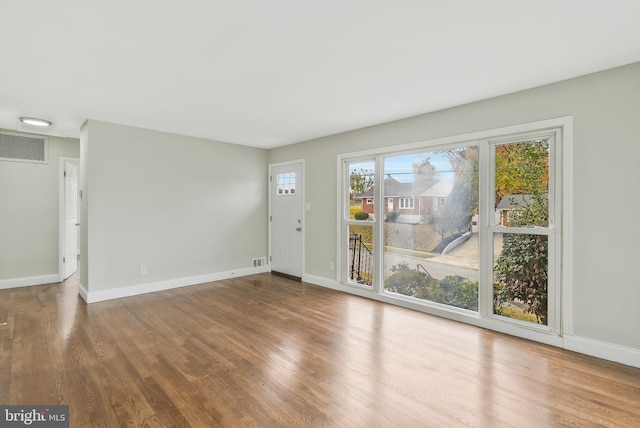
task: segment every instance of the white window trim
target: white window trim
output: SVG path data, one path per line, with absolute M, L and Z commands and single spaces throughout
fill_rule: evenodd
M 337 183 L 339 191 L 337 193 L 340 199 L 338 207 L 339 226 L 337 230 L 337 236 L 338 250 L 337 254 L 344 255 L 348 253 L 349 242 L 348 238 L 347 231 L 349 225 L 366 225 L 376 229 L 378 208 L 374 204 L 374 213 L 366 220 L 356 220 L 350 218 L 350 205 L 348 200 L 350 195 L 346 195 L 347 200 L 342 202 L 342 174 L 348 174 L 348 163 L 340 161 L 339 164 L 340 178 Z M 348 281 L 346 269 L 343 273 L 344 262 L 342 258 L 338 258 L 335 265 L 336 269 L 336 281 L 343 283 L 348 283 L 353 289 L 357 289 L 369 291 L 373 290 L 375 286 L 362 285 L 357 283 Z M 372 279 L 375 285 L 378 267 L 375 257 L 375 253 L 378 241 L 375 237 L 373 241 L 374 262 L 375 264 Z M 374 160 L 370 157 L 366 156 L 361 158 L 349 157 L 349 162 L 365 162 Z M 373 187 L 374 195 L 371 199 L 373 205 L 375 200 L 380 197 L 380 189 L 376 182 Z M 374 171 L 378 171 L 378 165 L 375 165 Z
M 401 197 L 400 200 L 399 205 L 399 209 L 409 210 L 413 210 L 414 208 L 414 198 L 412 197 Z M 409 206 L 405 206 L 407 205 L 407 201 Z
M 395 155 L 433 147 L 459 146 L 479 141 L 518 138 L 520 134 L 532 133 L 539 134 L 545 131 L 557 130 L 558 142 L 556 157 L 556 169 L 562 173 L 557 178 L 555 203 L 562 208 L 561 219 L 556 219 L 558 227 L 551 233 L 559 239 L 562 231 L 561 241 L 557 247 L 561 253 L 557 255 L 558 264 L 563 269 L 557 269 L 554 273 L 559 285 L 555 291 L 555 306 L 548 309 L 562 316 L 555 319 L 554 332 L 546 332 L 525 323 L 507 322 L 489 317 L 485 317 L 464 311 L 435 304 L 424 304 L 396 297 L 391 297 L 377 289 L 376 281 L 372 290 L 363 290 L 343 283 L 335 287 L 344 291 L 466 323 L 528 339 L 557 346 L 563 347 L 563 335 L 573 335 L 572 283 L 573 279 L 573 229 L 572 225 L 573 209 L 573 116 L 566 116 L 557 118 L 465 134 L 356 152 L 337 155 L 338 174 L 337 187 L 338 210 L 336 279 L 340 284 L 343 260 L 343 222 L 344 200 L 343 178 L 345 161 L 360 158 L 377 159 L 376 171 L 383 171 L 383 163 L 380 155 L 391 154 Z M 494 214 L 480 213 L 478 223 L 480 234 L 487 234 L 489 221 L 493 221 Z M 480 200 L 486 200 L 489 196 L 489 183 L 480 184 Z M 376 221 L 374 225 L 374 239 L 382 239 L 382 225 Z M 384 179 L 383 174 L 378 174 L 375 198 L 380 198 L 380 189 Z M 486 265 L 488 257 L 492 256 L 491 252 L 481 250 L 479 263 Z M 487 296 L 479 296 L 479 314 L 482 308 L 488 301 Z M 481 149 L 480 160 L 488 161 L 489 152 L 483 154 Z M 381 267 L 377 266 L 374 274 L 380 271 Z M 489 242 L 486 235 L 483 242 Z M 484 313 L 489 312 L 484 307 Z
M 562 201 L 555 196 L 562 193 L 556 178 L 561 176 L 561 154 L 562 150 L 558 150 L 558 145 L 561 144 L 560 128 L 549 130 L 541 130 L 518 134 L 504 138 L 488 139 L 489 156 L 481 157 L 480 169 L 495 170 L 495 150 L 497 145 L 520 142 L 541 137 L 549 138 L 550 149 L 549 160 L 549 223 L 547 227 L 537 227 L 533 228 L 504 226 L 498 223 L 499 219 L 496 219 L 494 206 L 499 202 L 495 200 L 495 176 L 492 172 L 490 176 L 480 177 L 480 187 L 487 186 L 489 190 L 488 201 L 486 205 L 485 242 L 484 252 L 492 256 L 493 250 L 493 234 L 500 233 L 530 234 L 547 236 L 548 254 L 548 269 L 549 287 L 548 298 L 549 304 L 547 325 L 532 325 L 528 323 L 522 323 L 523 327 L 549 334 L 562 335 L 560 319 L 561 318 L 560 295 L 562 281 L 558 274 L 562 263 L 557 251 L 556 238 L 560 238 L 562 229 L 560 224 L 554 220 L 561 215 L 557 208 L 562 207 Z M 493 314 L 493 290 L 486 290 L 479 303 L 479 309 L 489 317 L 498 320 L 505 320 L 501 316 Z M 492 282 L 493 272 L 486 271 L 486 283 Z

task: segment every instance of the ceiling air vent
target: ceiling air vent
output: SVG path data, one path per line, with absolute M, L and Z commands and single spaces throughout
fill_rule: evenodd
M 45 163 L 47 162 L 46 154 L 47 150 L 47 141 L 45 137 L 24 135 L 16 134 L 0 133 L 0 160 Z

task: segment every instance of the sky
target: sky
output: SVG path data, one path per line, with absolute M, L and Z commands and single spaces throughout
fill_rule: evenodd
M 436 170 L 442 172 L 436 176 L 441 180 L 453 177 L 452 168 L 447 158 L 432 152 L 422 152 L 396 156 L 389 156 L 384 159 L 384 175 L 390 175 L 395 179 L 401 182 L 413 182 L 413 163 L 419 163 L 429 156 L 431 164 Z M 375 163 L 372 159 L 371 161 L 352 163 L 349 166 L 349 174 L 362 168 L 366 170 L 374 170 Z

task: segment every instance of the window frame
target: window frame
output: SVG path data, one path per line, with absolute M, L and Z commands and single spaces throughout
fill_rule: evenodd
M 372 285 L 365 285 L 349 280 L 348 269 L 348 263 L 343 262 L 342 258 L 336 261 L 337 280 L 341 283 L 360 290 L 373 291 L 376 285 L 378 268 L 377 255 L 378 239 L 375 232 L 378 221 L 379 204 L 374 203 L 378 200 L 380 190 L 376 180 L 373 185 L 374 195 L 372 199 L 373 209 L 373 215 L 366 220 L 358 220 L 350 218 L 350 194 L 349 165 L 352 163 L 362 163 L 374 161 L 374 174 L 378 171 L 378 167 L 373 156 L 361 156 L 359 157 L 351 157 L 340 162 L 340 178 L 338 181 L 339 190 L 338 195 L 340 199 L 338 205 L 339 209 L 338 220 L 338 244 L 339 248 L 338 253 L 348 258 L 349 252 L 349 230 L 350 226 L 363 226 L 372 227 L 373 233 L 372 251 L 374 260 L 374 268 L 372 274 Z M 342 183 L 346 173 L 346 191 L 342 191 Z
M 398 145 L 392 145 L 377 149 L 338 155 L 338 196 L 339 200 L 337 270 L 335 288 L 363 296 L 478 326 L 562 347 L 562 335 L 572 333 L 572 230 L 570 221 L 572 217 L 573 133 L 573 117 L 567 116 L 558 118 L 454 136 Z M 376 168 L 374 204 L 380 209 L 376 201 L 383 200 L 384 158 L 422 150 L 446 149 L 469 144 L 479 144 L 479 167 L 483 173 L 479 183 L 479 195 L 482 206 L 478 214 L 478 231 L 482 248 L 479 252 L 479 264 L 485 268 L 480 273 L 485 285 L 479 291 L 478 314 L 470 313 L 427 302 L 417 302 L 384 293 L 381 273 L 383 269 L 379 246 L 384 245 L 381 219 L 373 222 L 374 232 L 376 267 L 373 287 L 365 291 L 343 281 L 341 277 L 343 256 L 344 168 L 345 162 L 364 157 L 375 162 Z M 489 234 L 495 232 L 495 211 L 489 207 L 495 207 L 493 182 L 487 175 L 491 160 L 491 144 L 507 141 L 524 141 L 529 135 L 538 137 L 544 134 L 553 135 L 555 139 L 554 153 L 550 157 L 550 181 L 554 180 L 554 192 L 550 196 L 550 208 L 555 211 L 549 216 L 554 218 L 553 227 L 544 233 L 549 237 L 549 259 L 554 259 L 554 266 L 549 265 L 549 278 L 556 285 L 549 292 L 549 319 L 546 327 L 493 315 L 492 288 L 486 286 L 492 281 L 493 270 L 486 267 L 493 264 L 492 241 Z M 506 232 L 521 232 L 520 228 L 504 228 Z M 531 228 L 523 228 L 522 233 L 531 233 Z
M 399 208 L 401 210 L 411 210 L 415 209 L 414 201 L 414 197 L 400 197 Z M 405 205 L 408 205 L 404 202 L 409 202 L 410 207 Z
M 500 233 L 505 234 L 542 235 L 547 236 L 548 264 L 547 268 L 548 284 L 547 289 L 548 309 L 548 321 L 546 325 L 538 325 L 507 318 L 493 313 L 493 283 L 489 290 L 484 290 L 484 305 L 479 302 L 479 307 L 483 306 L 483 311 L 488 318 L 511 323 L 540 332 L 561 335 L 561 308 L 560 304 L 562 284 L 559 267 L 563 263 L 558 254 L 562 231 L 561 222 L 555 220 L 561 218 L 562 192 L 558 180 L 562 172 L 561 151 L 556 146 L 562 142 L 560 135 L 561 129 L 556 129 L 533 131 L 488 140 L 489 158 L 484 160 L 484 166 L 490 171 L 490 175 L 484 177 L 490 190 L 487 203 L 485 209 L 492 211 L 486 213 L 487 223 L 485 231 L 491 237 L 485 240 L 485 253 L 489 252 L 493 255 L 493 235 Z M 549 222 L 547 227 L 521 227 L 503 226 L 494 214 L 497 203 L 495 199 L 495 167 L 496 147 L 502 145 L 547 138 L 549 142 L 548 196 L 549 200 Z M 493 269 L 486 269 L 485 283 L 493 282 Z M 555 241 L 560 238 L 560 242 Z

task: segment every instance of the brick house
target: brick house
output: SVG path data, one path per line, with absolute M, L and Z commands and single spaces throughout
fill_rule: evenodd
M 512 195 L 507 195 L 501 198 L 496 208 L 496 224 L 504 226 L 508 226 L 513 212 L 521 209 L 530 203 L 531 199 L 531 195 L 527 194 L 514 194 Z
M 428 222 L 432 215 L 443 209 L 454 185 L 453 181 L 418 180 L 414 182 L 406 183 L 401 182 L 388 175 L 384 182 L 384 197 L 383 212 L 385 216 L 392 211 L 398 213 L 397 222 L 418 224 Z M 362 211 L 374 215 L 374 186 L 372 185 L 367 191 L 358 196 L 361 200 Z

